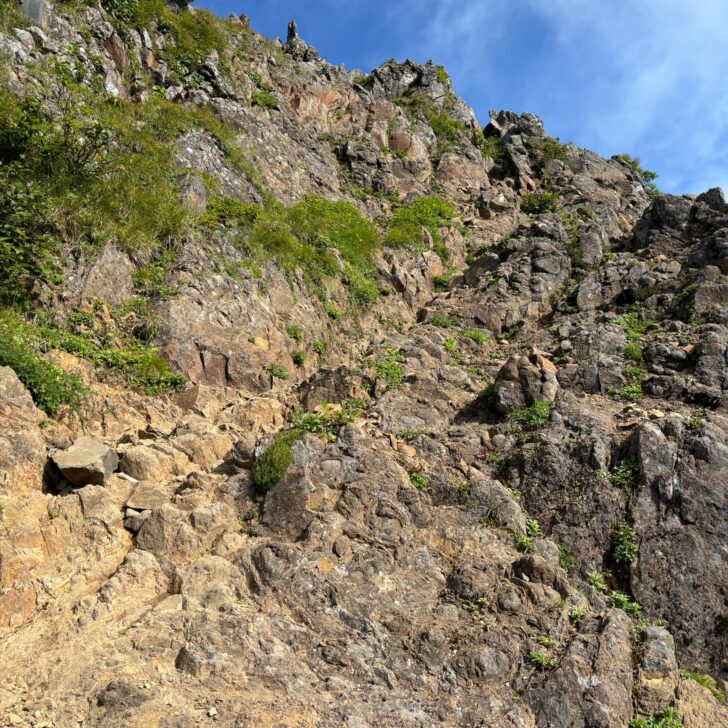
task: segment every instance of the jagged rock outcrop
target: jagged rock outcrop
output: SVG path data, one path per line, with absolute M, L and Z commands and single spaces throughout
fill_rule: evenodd
M 437 65 L 389 61 L 364 76 L 328 65 L 290 24 L 286 44 L 273 44 L 252 32 L 244 17 L 224 21 L 225 45 L 196 60 L 169 53 L 181 39 L 164 23 L 132 28 L 102 6 L 46 9 L 46 25 L 0 31 L 13 94 L 33 84 L 29 61 L 71 61 L 92 92 L 141 113 L 162 97 L 172 143 L 180 210 L 196 222 L 152 261 L 117 240 L 70 245 L 54 280 L 35 281 L 29 301 L 55 326 L 75 327 L 32 353 L 78 376 L 91 390 L 77 410 L 46 416 L 33 404 L 41 389 L 22 367 L 0 369 L 0 713 L 8 725 L 172 726 L 201 725 L 584 727 L 623 728 L 634 718 L 676 710 L 686 728 L 728 725 L 725 703 L 728 506 L 724 484 L 728 461 L 728 207 L 718 189 L 697 196 L 648 196 L 636 164 L 558 143 L 533 114 L 494 111 L 483 129 Z M 347 202 L 388 245 L 377 245 L 363 270 L 300 218 L 295 261 L 275 257 L 294 235 L 281 215 L 307 199 Z M 184 390 L 162 396 L 141 377 L 128 388 L 99 364 L 130 368 L 149 341 L 188 382 Z M 84 353 L 120 333 L 137 338 L 131 355 L 111 345 L 95 361 Z M 424 200 L 432 206 L 396 231 L 393 221 Z M 262 246 L 254 249 L 249 230 L 266 213 Z M 338 271 L 327 280 L 309 261 L 317 264 Z M 200 11 L 186 9 L 190 27 Z

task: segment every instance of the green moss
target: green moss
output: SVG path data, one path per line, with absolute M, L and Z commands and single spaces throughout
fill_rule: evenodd
M 276 435 L 272 443 L 264 453 L 258 457 L 254 464 L 252 474 L 253 483 L 257 491 L 262 494 L 270 492 L 280 481 L 285 475 L 293 459 L 292 445 L 304 435 L 303 431 L 299 429 L 291 429 Z

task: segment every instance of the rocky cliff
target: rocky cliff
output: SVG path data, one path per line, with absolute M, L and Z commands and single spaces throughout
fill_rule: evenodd
M 500 111 L 481 126 L 438 65 L 390 61 L 365 74 L 330 65 L 290 27 L 285 44 L 258 36 L 243 16 L 224 19 L 151 0 L 47 3 L 41 22 L 24 17 L 12 2 L 0 8 L 0 582 L 0 716 L 8 726 L 448 726 L 650 728 L 728 726 L 725 691 L 728 674 L 728 206 L 719 190 L 683 197 L 658 194 L 650 174 L 626 154 L 609 160 L 549 137 L 537 116 Z

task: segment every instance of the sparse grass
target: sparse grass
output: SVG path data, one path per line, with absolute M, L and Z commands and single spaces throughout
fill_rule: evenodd
M 301 326 L 296 324 L 289 324 L 286 328 L 287 335 L 294 340 L 300 344 L 303 340 L 303 330 Z
M 560 543 L 558 547 L 559 553 L 559 565 L 565 572 L 569 573 L 574 567 L 575 563 L 575 559 L 573 555 Z
M 668 708 L 662 713 L 647 717 L 638 717 L 631 720 L 628 725 L 628 728 L 683 728 L 683 723 L 678 714 L 674 708 Z
M 449 353 L 454 354 L 456 353 L 458 348 L 457 341 L 453 338 L 448 338 L 443 341 L 443 346 Z
M 726 703 L 726 696 L 712 677 L 702 673 L 685 669 L 680 669 L 679 672 L 682 678 L 694 681 L 708 690 L 718 702 L 723 704 Z
M 435 314 L 427 319 L 426 322 L 427 323 L 434 326 L 445 329 L 457 326 L 458 322 L 457 318 L 449 317 L 439 314 Z
M 548 422 L 552 408 L 552 404 L 545 400 L 540 400 L 534 402 L 528 406 L 518 410 L 513 413 L 513 418 L 527 430 L 532 430 L 543 426 Z

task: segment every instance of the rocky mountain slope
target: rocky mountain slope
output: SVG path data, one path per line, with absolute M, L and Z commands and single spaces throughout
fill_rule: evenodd
M 447 726 L 653 728 L 728 726 L 725 692 L 728 678 L 728 206 L 719 190 L 683 197 L 658 194 L 650 174 L 627 155 L 608 159 L 548 137 L 537 116 L 501 111 L 482 128 L 439 66 L 390 61 L 365 75 L 328 64 L 290 28 L 285 45 L 256 35 L 244 16 L 225 19 L 151 0 L 48 4 L 38 26 L 10 3 L 0 7 L 0 616 L 0 719 L 17 726 Z

